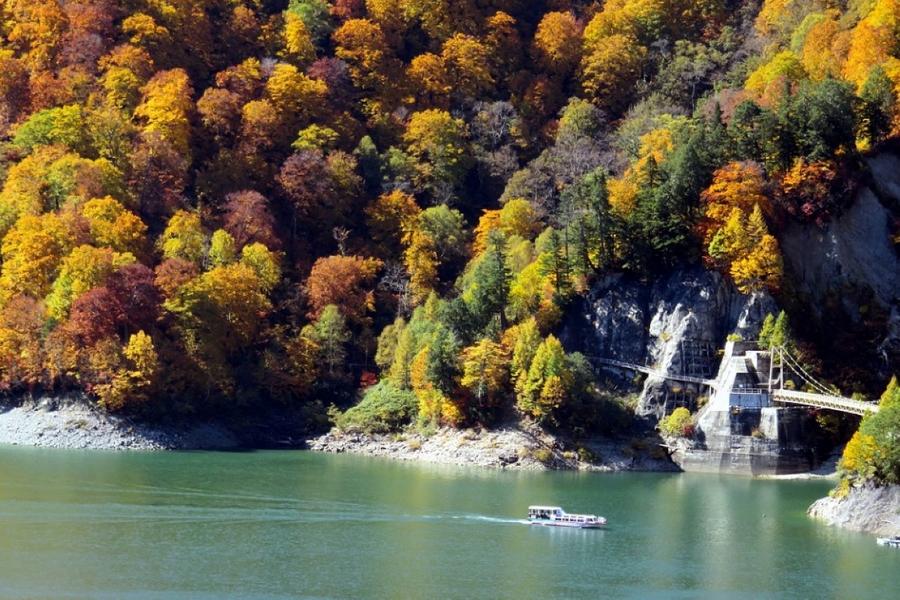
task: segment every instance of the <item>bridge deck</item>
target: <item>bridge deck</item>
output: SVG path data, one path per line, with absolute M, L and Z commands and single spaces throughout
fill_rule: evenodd
M 859 415 L 863 415 L 869 412 L 878 413 L 879 406 L 873 403 L 851 399 L 849 398 L 782 389 L 775 389 L 772 395 L 773 401 L 841 411 Z

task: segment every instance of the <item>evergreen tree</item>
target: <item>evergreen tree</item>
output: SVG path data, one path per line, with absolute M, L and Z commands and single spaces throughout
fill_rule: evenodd
M 894 105 L 896 100 L 893 88 L 893 83 L 886 73 L 883 67 L 879 65 L 872 69 L 860 92 L 859 113 L 859 134 L 868 144 L 873 145 L 882 141 L 891 128 Z
M 713 163 L 710 159 L 705 136 L 702 131 L 692 136 L 684 143 L 679 145 L 677 149 L 667 162 L 667 177 L 662 193 L 668 196 L 670 205 L 680 218 L 687 220 L 692 218 L 699 201 L 700 192 L 708 185 L 711 176 Z
M 734 149 L 730 141 L 728 132 L 723 120 L 722 110 L 719 102 L 715 102 L 712 115 L 704 120 L 704 142 L 699 150 L 705 154 L 704 163 L 710 168 L 714 168 L 735 158 Z
M 625 266 L 641 273 L 655 273 L 675 266 L 691 258 L 693 235 L 691 229 L 691 222 L 687 217 L 683 199 L 669 192 L 665 185 L 656 188 L 644 187 L 639 194 L 637 205 L 629 220 L 628 227 L 629 255 Z
M 855 139 L 854 108 L 855 101 L 851 84 L 831 79 L 827 79 L 819 83 L 804 83 L 797 94 L 784 101 L 779 111 L 780 124 L 778 129 L 791 133 L 796 143 L 796 155 L 801 155 L 812 161 L 829 159 L 838 151 L 846 151 L 853 148 Z
M 771 344 L 774 346 L 778 346 L 789 347 L 793 346 L 789 321 L 786 312 L 782 310 L 776 319 L 771 338 Z
M 561 205 L 574 216 L 568 227 L 569 237 L 571 244 L 570 258 L 577 273 L 587 274 L 591 271 L 599 270 L 613 261 L 614 237 L 617 231 L 617 224 L 609 204 L 608 177 L 605 169 L 599 166 L 563 191 Z
M 734 158 L 742 160 L 752 160 L 762 162 L 763 156 L 760 134 L 761 117 L 764 111 L 761 107 L 751 100 L 746 100 L 737 106 L 728 127 L 728 134 L 733 148 Z
M 468 307 L 477 328 L 484 330 L 494 318 L 499 318 L 500 329 L 505 329 L 506 325 L 504 311 L 508 298 L 511 278 L 511 274 L 506 262 L 506 235 L 496 230 L 489 233 L 487 247 L 476 265 L 472 276 Z
M 782 310 L 777 317 L 769 313 L 765 318 L 759 334 L 759 339 L 760 345 L 764 348 L 785 347 L 789 352 L 793 350 L 794 346 L 792 339 L 788 317 L 785 311 Z
M 467 345 L 471 343 L 477 336 L 482 328 L 478 324 L 464 297 L 461 295 L 444 303 L 439 318 L 440 322 L 448 328 L 462 344 Z
M 451 394 L 455 387 L 456 381 L 460 374 L 459 359 L 460 344 L 451 331 L 443 325 L 439 325 L 432 336 L 427 358 L 426 373 L 428 379 L 435 388 L 446 394 Z
M 789 100 L 781 103 L 775 111 L 765 111 L 760 114 L 758 123 L 758 129 L 761 153 L 760 159 L 769 171 L 782 171 L 789 168 L 794 159 L 799 153 L 793 126 L 791 122 L 795 116 L 791 110 L 793 102 Z M 789 91 L 784 93 L 789 95 Z
M 557 299 L 564 299 L 568 297 L 571 290 L 570 282 L 569 263 L 567 252 L 560 235 L 556 229 L 550 228 L 546 234 L 546 248 L 540 255 L 540 269 L 541 275 L 550 277 L 554 287 Z

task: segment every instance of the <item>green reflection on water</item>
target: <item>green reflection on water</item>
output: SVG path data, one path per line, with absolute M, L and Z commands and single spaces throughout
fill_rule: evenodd
M 900 581 L 900 553 L 877 547 L 871 537 L 823 527 L 806 519 L 805 508 L 830 487 L 826 482 L 768 481 L 686 474 L 507 473 L 295 452 L 208 453 L 113 453 L 0 448 L 0 598 L 571 598 L 624 597 L 645 598 L 892 598 Z M 610 519 L 608 531 L 585 531 L 530 527 L 519 523 L 528 504 L 559 504 L 574 512 L 596 512 Z

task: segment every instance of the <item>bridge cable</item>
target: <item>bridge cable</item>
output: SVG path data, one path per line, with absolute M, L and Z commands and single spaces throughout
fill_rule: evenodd
M 842 397 L 838 394 L 836 394 L 834 388 L 829 388 L 820 383 L 807 372 L 792 355 L 783 348 L 780 350 L 786 358 L 789 365 L 805 382 L 809 384 L 815 389 L 824 395 L 835 397 Z

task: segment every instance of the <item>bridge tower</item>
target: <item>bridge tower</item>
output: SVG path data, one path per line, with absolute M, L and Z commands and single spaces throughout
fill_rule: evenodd
M 783 389 L 784 383 L 784 361 L 783 348 L 773 346 L 767 351 L 769 356 L 769 364 L 768 391 L 770 396 L 774 393 L 776 380 L 775 373 L 776 369 L 776 359 L 778 364 L 777 372 L 778 374 L 777 379 L 778 389 Z

